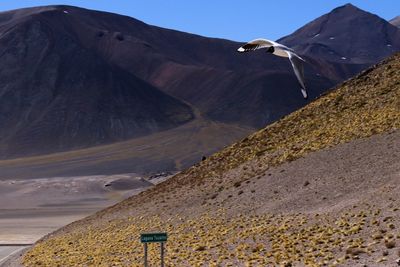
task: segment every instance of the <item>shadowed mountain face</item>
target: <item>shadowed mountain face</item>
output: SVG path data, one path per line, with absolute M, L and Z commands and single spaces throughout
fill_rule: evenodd
M 0 47 L 1 59 L 0 88 L 0 133 L 1 143 L 0 150 L 3 155 L 17 155 L 21 153 L 45 153 L 125 139 L 167 129 L 189 121 L 193 118 L 192 110 L 188 105 L 166 94 L 132 74 L 116 66 L 108 63 L 94 51 L 83 47 L 81 42 L 76 38 L 74 31 L 68 28 L 69 24 L 52 18 L 55 9 L 22 16 L 17 12 L 10 21 L 4 21 L 7 14 L 2 16 Z
M 397 27 L 400 27 L 400 16 L 397 16 L 388 22 L 392 23 L 391 24 Z
M 148 134 L 175 127 L 191 120 L 197 115 L 209 120 L 239 124 L 258 128 L 270 123 L 308 103 L 301 96 L 298 83 L 288 60 L 259 51 L 242 55 L 235 51 L 242 44 L 220 39 L 208 38 L 152 26 L 125 16 L 67 6 L 50 6 L 2 12 L 0 18 L 0 158 L 6 158 L 69 150 L 114 142 Z M 399 30 L 375 16 L 348 5 L 337 9 L 307 25 L 282 41 L 304 54 L 309 64 L 305 65 L 306 82 L 311 100 L 316 97 L 336 83 L 351 76 L 399 48 Z M 325 52 L 325 48 L 342 56 L 357 53 L 347 61 Z M 356 32 L 359 41 L 342 42 L 341 38 L 353 38 Z M 346 23 L 346 27 L 340 33 L 338 23 Z M 330 36 L 338 38 L 336 42 L 331 42 Z M 371 31 L 371 25 L 376 25 L 376 31 Z M 358 18 L 363 24 L 353 23 Z M 322 36 L 312 39 L 318 33 Z

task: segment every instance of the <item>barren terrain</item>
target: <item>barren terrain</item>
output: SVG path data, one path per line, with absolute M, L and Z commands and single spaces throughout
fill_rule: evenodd
M 198 119 L 179 127 L 151 135 L 122 142 L 67 152 L 31 157 L 0 161 L 0 179 L 26 179 L 46 177 L 89 175 L 108 175 L 133 172 L 138 173 L 155 173 L 163 171 L 176 171 L 181 170 L 201 161 L 202 156 L 207 156 L 255 131 L 250 127 L 214 122 L 202 119 L 200 115 L 197 115 Z
M 28 266 L 68 266 L 85 265 L 108 266 L 141 266 L 143 254 L 139 238 L 140 233 L 150 231 L 166 231 L 171 235 L 167 245 L 167 264 L 171 266 L 355 266 L 365 264 L 369 266 L 391 266 L 399 255 L 399 225 L 400 125 L 400 53 L 346 82 L 307 106 L 213 155 L 200 163 L 156 186 L 113 206 L 63 228 L 41 240 L 24 256 L 23 263 Z M 150 252 L 153 264 L 157 259 L 158 251 L 155 247 Z
M 33 243 L 45 235 L 71 222 L 84 217 L 98 210 L 116 203 L 145 189 L 154 185 L 155 181 L 151 180 L 147 180 L 134 174 L 126 174 L 122 175 L 102 176 L 67 177 L 58 177 L 24 180 L 0 180 L 0 244 L 26 244 Z

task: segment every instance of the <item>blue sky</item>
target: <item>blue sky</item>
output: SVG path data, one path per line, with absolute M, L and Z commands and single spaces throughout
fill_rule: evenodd
M 291 33 L 299 27 L 338 6 L 343 5 L 349 2 L 358 7 L 388 20 L 400 14 L 400 0 L 304 0 L 300 1 L 292 0 L 280 0 L 276 1 L 262 0 L 242 1 L 234 0 L 126 0 L 66 0 L 62 1 L 46 0 L 2 0 L 0 6 L 1 11 L 19 8 L 43 5 L 62 4 L 77 6 L 127 15 L 138 19 L 150 24 L 212 37 L 217 37 L 240 41 L 245 41 L 260 37 L 271 39 L 277 39 Z

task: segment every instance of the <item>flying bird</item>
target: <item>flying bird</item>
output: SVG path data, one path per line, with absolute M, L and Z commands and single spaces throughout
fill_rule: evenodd
M 270 40 L 264 39 L 255 39 L 240 47 L 237 51 L 240 52 L 246 52 L 255 50 L 260 49 L 267 49 L 267 52 L 271 53 L 277 56 L 289 58 L 295 74 L 300 84 L 302 93 L 304 98 L 307 98 L 307 93 L 304 81 L 304 71 L 302 62 L 305 60 L 296 54 L 293 49 L 286 46 Z

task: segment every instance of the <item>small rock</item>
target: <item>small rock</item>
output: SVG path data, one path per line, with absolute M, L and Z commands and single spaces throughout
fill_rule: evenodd
M 305 187 L 309 185 L 311 183 L 308 181 L 304 181 L 306 182 L 302 185 Z
M 395 240 L 385 240 L 385 244 L 386 248 L 391 249 L 395 247 L 396 247 L 396 243 Z
M 379 233 L 377 233 L 372 236 L 372 237 L 374 240 L 378 240 L 383 238 L 383 235 Z
M 351 254 L 349 255 L 355 256 L 361 254 L 366 253 L 365 249 L 359 248 L 349 247 L 351 248 L 347 248 L 346 250 L 346 254 Z
M 383 257 L 384 256 L 388 256 L 389 252 L 386 250 L 382 252 Z
M 217 193 L 213 194 L 210 198 L 210 199 L 214 199 L 217 198 L 218 194 Z
M 392 216 L 388 216 L 384 218 L 383 221 L 385 222 L 389 220 L 392 220 L 394 218 Z
M 239 181 L 234 183 L 234 187 L 238 187 L 241 186 L 241 182 Z
M 387 258 L 385 257 L 381 257 L 383 258 L 380 258 L 375 262 L 379 263 L 385 261 L 387 261 Z
M 206 250 L 206 246 L 200 246 L 196 247 L 195 251 L 205 251 Z

